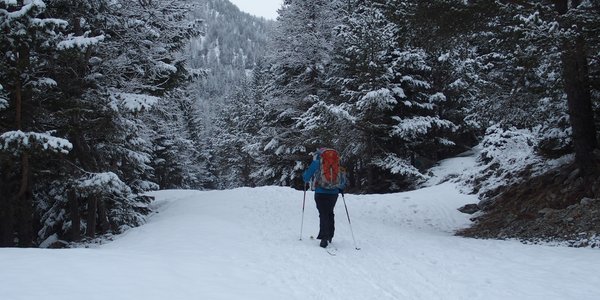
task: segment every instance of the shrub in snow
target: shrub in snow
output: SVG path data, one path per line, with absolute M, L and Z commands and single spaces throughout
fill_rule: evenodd
M 539 129 L 534 130 L 510 128 L 504 128 L 498 125 L 494 125 L 487 129 L 485 137 L 477 147 L 478 151 L 478 165 L 469 172 L 462 175 L 459 180 L 466 182 L 469 186 L 485 200 L 491 197 L 499 188 L 520 182 L 524 177 L 538 175 L 549 169 L 570 162 L 573 157 L 569 155 L 555 159 L 548 159 L 540 155 L 537 149 L 542 136 Z
M 493 126 L 487 129 L 485 137 L 481 143 L 482 147 L 480 158 L 485 164 L 496 163 L 503 165 L 507 169 L 522 169 L 526 166 L 533 160 L 537 158 L 534 152 L 534 147 L 537 143 L 536 137 L 530 130 L 524 129 L 518 129 L 514 128 L 504 129 L 499 126 Z

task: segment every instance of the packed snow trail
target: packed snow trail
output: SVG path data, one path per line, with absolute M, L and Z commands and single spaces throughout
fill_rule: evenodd
M 158 213 L 151 217 L 147 224 L 129 231 L 112 242 L 97 248 L 53 250 L 31 249 L 0 249 L 0 300 L 44 299 L 103 299 L 144 300 L 159 299 L 408 299 L 597 299 L 600 292 L 600 250 L 525 245 L 512 241 L 478 240 L 452 236 L 453 230 L 469 224 L 468 215 L 461 214 L 456 208 L 476 201 L 474 196 L 460 194 L 453 183 L 443 183 L 411 192 L 383 195 L 345 195 L 359 251 L 355 251 L 341 196 L 336 207 L 336 232 L 333 243 L 338 250 L 334 257 L 318 246 L 318 241 L 308 237 L 318 233 L 318 218 L 312 192 L 307 193 L 303 240 L 299 241 L 303 192 L 281 187 L 246 188 L 224 191 L 161 191 L 155 193 Z

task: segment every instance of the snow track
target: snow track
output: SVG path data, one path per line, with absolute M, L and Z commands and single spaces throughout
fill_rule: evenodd
M 303 192 L 280 187 L 244 188 L 226 191 L 161 191 L 155 193 L 157 212 L 145 226 L 130 230 L 113 242 L 94 249 L 43 250 L 39 249 L 0 249 L 0 298 L 5 300 L 48 299 L 293 299 L 597 299 L 600 292 L 600 250 L 525 245 L 512 241 L 476 240 L 452 236 L 453 230 L 469 224 L 468 217 L 455 209 L 463 204 L 476 202 L 475 197 L 461 194 L 453 183 L 445 183 L 411 192 L 386 195 L 345 195 L 360 251 L 355 251 L 341 196 L 336 207 L 336 234 L 333 242 L 338 251 L 336 256 L 331 256 L 308 237 L 318 232 L 318 218 L 312 192 L 307 194 L 303 241 L 299 241 L 301 210 Z

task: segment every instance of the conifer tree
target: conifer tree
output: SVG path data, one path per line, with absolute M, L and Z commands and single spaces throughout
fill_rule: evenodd
M 66 139 L 53 136 L 51 129 L 40 124 L 48 108 L 44 103 L 44 92 L 57 85 L 56 81 L 48 76 L 49 61 L 59 52 L 61 37 L 60 31 L 67 26 L 66 20 L 43 17 L 47 6 L 42 0 L 26 1 L 0 1 L 0 52 L 4 54 L 0 60 L 0 80 L 8 95 L 0 101 L 4 110 L 0 111 L 0 165 L 2 192 L 0 196 L 0 246 L 12 246 L 14 238 L 13 233 L 17 232 L 18 246 L 25 247 L 31 246 L 34 240 L 34 187 L 38 180 L 36 167 L 44 159 L 44 155 L 49 152 L 68 153 L 72 146 Z
M 329 83 L 334 93 L 340 95 L 337 101 L 339 109 L 349 112 L 348 120 L 353 133 L 347 136 L 348 154 L 353 170 L 361 180 L 354 183 L 365 191 L 382 191 L 406 188 L 423 176 L 417 168 L 421 156 L 434 160 L 438 157 L 427 156 L 429 142 L 437 139 L 441 144 L 453 143 L 442 137 L 458 128 L 452 121 L 440 118 L 439 109 L 447 99 L 443 93 L 434 91 L 431 81 L 430 55 L 413 44 L 409 21 L 412 6 L 402 1 L 364 2 L 360 1 L 349 7 L 343 22 L 338 28 L 335 58 Z
M 271 44 L 273 48 L 269 56 L 271 80 L 265 105 L 266 111 L 263 128 L 260 133 L 261 147 L 268 161 L 257 174 L 268 182 L 289 185 L 300 181 L 298 174 L 306 157 L 307 149 L 316 146 L 310 139 L 310 135 L 298 128 L 297 119 L 312 106 L 322 100 L 327 93 L 324 85 L 331 52 L 333 28 L 336 24 L 335 11 L 336 1 L 309 0 L 311 1 L 292 1 L 284 3 L 274 31 Z

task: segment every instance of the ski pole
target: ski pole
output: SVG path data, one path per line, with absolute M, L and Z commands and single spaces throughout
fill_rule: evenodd
M 342 198 L 344 203 L 345 209 L 347 216 L 351 232 L 354 244 L 354 246 L 356 250 L 361 250 L 359 249 L 361 248 L 357 247 L 356 242 L 352 228 L 352 227 L 349 215 L 348 210 L 345 199 L 344 194 L 342 191 Z
M 304 214 L 305 208 L 306 190 L 306 184 L 303 185 L 304 189 L 304 194 L 302 208 L 302 212 L 301 227 L 300 236 L 299 240 L 301 241 L 302 240 L 303 224 Z

